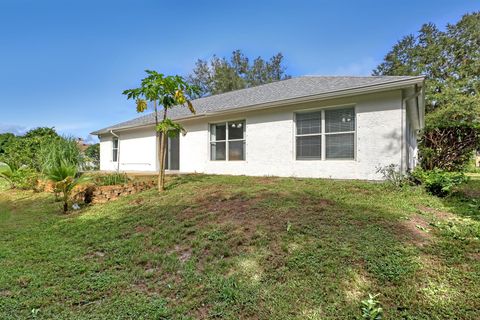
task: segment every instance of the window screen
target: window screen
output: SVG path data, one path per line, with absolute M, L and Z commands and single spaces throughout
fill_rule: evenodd
M 325 124 L 326 128 L 325 132 L 327 133 L 344 132 L 355 131 L 355 117 L 353 108 L 349 108 L 347 109 L 341 109 L 325 110 Z
M 296 139 L 296 151 L 297 159 L 321 159 L 321 136 L 319 135 L 317 136 L 298 136 Z
M 296 158 L 300 160 L 321 159 L 321 134 L 322 130 L 321 117 L 321 112 L 303 113 L 296 114 Z
M 325 145 L 326 159 L 354 159 L 354 153 L 355 121 L 355 115 L 354 108 L 346 108 L 342 109 L 325 110 L 325 126 L 326 136 Z
M 118 138 L 114 137 L 112 140 L 112 158 L 113 162 L 117 162 L 118 160 Z
M 296 115 L 296 119 L 297 135 L 310 134 L 321 134 L 321 114 L 319 111 L 314 113 L 306 113 L 304 114 L 300 113 Z
M 307 113 L 300 113 L 296 114 L 296 159 L 300 160 L 321 159 L 338 159 L 354 159 L 355 153 L 355 111 L 353 107 L 338 109 L 329 109 L 322 111 Z M 325 146 L 321 145 L 325 142 Z
M 210 150 L 211 160 L 227 160 L 231 161 L 240 160 L 245 160 L 245 121 L 234 121 L 218 124 L 214 124 L 210 125 Z
M 326 159 L 354 159 L 354 133 L 348 133 L 346 134 L 342 134 L 326 135 Z

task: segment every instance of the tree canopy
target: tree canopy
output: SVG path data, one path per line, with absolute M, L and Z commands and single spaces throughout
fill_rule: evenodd
M 448 170 L 460 170 L 472 153 L 480 144 L 480 12 L 475 12 L 464 16 L 455 24 L 448 24 L 443 32 L 433 23 L 424 24 L 417 34 L 408 35 L 399 41 L 385 57 L 383 62 L 373 71 L 373 75 L 426 75 L 426 127 L 420 144 L 421 150 L 422 164 L 426 170 L 435 167 Z
M 190 100 L 199 94 L 199 88 L 190 84 L 180 76 L 165 76 L 164 74 L 150 70 L 145 70 L 147 76 L 141 80 L 141 86 L 137 88 L 124 90 L 123 94 L 127 96 L 127 99 L 135 99 L 137 112 L 144 112 L 147 108 L 147 102 L 153 103 L 154 107 L 155 123 L 155 127 L 160 143 L 157 154 L 159 166 L 158 185 L 158 190 L 163 192 L 164 188 L 165 166 L 167 142 L 167 136 L 174 137 L 184 130 L 181 124 L 173 121 L 167 117 L 168 110 L 176 106 L 184 106 L 188 108 L 190 112 L 194 114 L 195 110 Z M 161 106 L 163 110 L 163 118 L 159 121 L 158 115 L 158 106 Z
M 286 69 L 283 62 L 284 57 L 281 52 L 273 55 L 270 59 L 266 60 L 259 56 L 252 61 L 239 50 L 235 50 L 229 59 L 224 57 L 220 58 L 215 55 L 209 61 L 198 59 L 191 75 L 189 75 L 188 80 L 191 84 L 199 88 L 202 96 L 221 93 L 251 87 L 276 81 L 291 78 L 285 73 Z

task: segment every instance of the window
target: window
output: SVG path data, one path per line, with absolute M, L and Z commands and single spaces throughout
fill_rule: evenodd
M 326 159 L 354 159 L 354 147 L 355 125 L 355 117 L 354 108 L 347 108 L 345 109 L 339 109 L 325 110 L 325 123 L 326 145 Z
M 321 112 L 315 112 L 311 113 L 302 113 L 296 115 L 296 156 L 298 160 L 321 159 L 321 134 L 322 130 L 321 119 Z
M 349 108 L 335 109 L 330 109 L 307 113 L 300 113 L 296 114 L 296 160 L 302 160 L 339 159 L 354 159 L 355 131 L 355 116 L 354 107 Z
M 112 158 L 113 162 L 117 162 L 118 160 L 118 142 L 119 144 L 118 138 L 114 137 L 112 140 Z
M 211 160 L 229 160 L 227 161 L 245 160 L 245 121 L 232 121 L 224 123 L 210 125 L 210 148 Z

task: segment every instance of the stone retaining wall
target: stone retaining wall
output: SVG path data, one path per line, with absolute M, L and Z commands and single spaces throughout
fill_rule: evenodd
M 126 184 L 121 185 L 101 186 L 92 185 L 84 187 L 73 196 L 73 201 L 79 203 L 104 203 L 113 200 L 115 200 L 122 196 L 133 194 L 146 190 L 153 188 L 157 184 L 153 181 L 143 181 L 141 182 L 134 182 Z

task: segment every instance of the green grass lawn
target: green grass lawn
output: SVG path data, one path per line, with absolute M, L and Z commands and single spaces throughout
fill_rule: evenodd
M 459 191 L 462 195 L 441 199 L 428 195 L 420 187 L 407 187 L 399 191 L 386 184 L 331 180 L 190 175 L 171 179 L 167 191 L 161 195 L 152 190 L 102 205 L 90 206 L 69 215 L 61 215 L 61 206 L 51 194 L 4 190 L 0 194 L 0 319 L 248 319 L 354 319 L 360 317 L 360 302 L 370 294 L 378 294 L 387 319 L 480 319 L 480 180 L 473 180 Z

